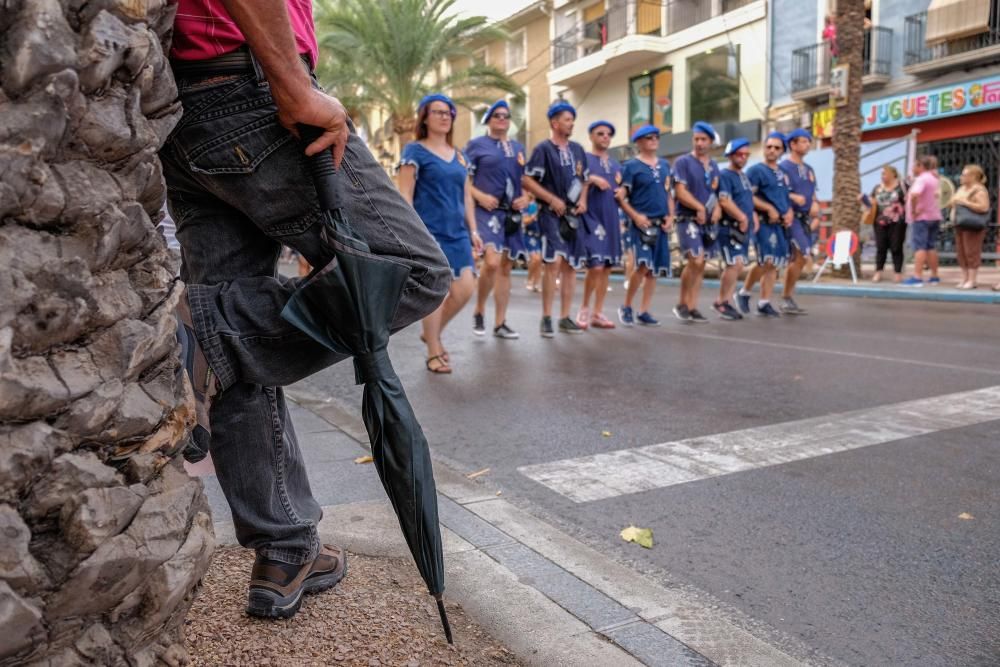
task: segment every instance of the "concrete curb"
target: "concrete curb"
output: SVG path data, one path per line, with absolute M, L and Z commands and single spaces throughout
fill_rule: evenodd
M 805 664 L 730 622 L 715 607 L 684 591 L 663 587 L 522 510 L 442 463 L 434 460 L 448 581 L 446 595 L 460 603 L 466 611 L 526 663 L 534 665 L 759 665 L 763 667 L 794 667 Z M 387 556 L 409 555 L 387 500 L 325 507 L 320 534 L 359 553 Z M 367 437 L 360 419 L 334 404 L 293 388 L 286 392 L 291 399 L 367 447 Z

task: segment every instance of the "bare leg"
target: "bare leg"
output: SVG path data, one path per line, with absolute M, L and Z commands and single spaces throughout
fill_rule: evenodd
M 461 277 L 453 281 L 451 288 L 440 309 L 440 327 L 439 334 L 467 303 L 475 290 L 475 279 L 471 269 L 467 269 L 462 272 Z
M 561 280 L 560 289 L 561 303 L 560 318 L 565 318 L 570 316 L 576 280 L 576 270 L 566 261 L 561 259 Z
M 481 267 L 481 273 L 478 279 L 477 299 L 474 313 L 479 315 L 484 314 L 487 300 L 494 287 L 502 259 L 502 255 L 491 247 L 486 247 L 485 254 Z
M 747 294 L 751 293 L 755 284 L 760 281 L 765 271 L 764 267 L 759 264 L 754 264 L 749 271 L 743 286 L 742 291 L 743 293 Z
M 624 304 L 625 307 L 631 308 L 635 296 L 644 280 L 645 276 L 652 270 L 643 265 L 638 265 L 634 267 L 631 278 L 628 282 L 628 288 L 626 292 Z
M 696 309 L 705 266 L 705 256 L 700 257 L 693 257 L 688 260 L 682 273 L 682 298 L 681 302 L 690 309 Z M 686 294 L 683 286 L 685 281 L 685 274 L 687 274 L 687 287 Z
M 724 303 L 728 302 L 732 299 L 742 266 L 741 262 L 735 265 L 726 267 L 722 274 L 720 282 L 719 303 Z
M 595 295 L 594 314 L 602 313 L 603 311 L 611 271 L 611 267 L 602 267 L 596 270 L 594 289 Z M 586 306 L 586 300 L 584 305 Z
M 528 270 L 527 285 L 532 288 L 538 288 L 541 286 L 542 274 L 542 259 L 540 253 L 533 253 L 529 256 L 528 265 Z
M 918 279 L 923 280 L 923 274 L 925 265 L 927 258 L 927 251 L 923 250 L 917 250 L 914 255 L 914 276 Z
M 591 297 L 594 293 L 599 279 L 598 274 L 604 271 L 602 267 L 598 267 L 596 268 L 588 268 L 585 275 L 583 297 L 581 308 L 584 309 L 588 308 L 590 303 Z
M 629 251 L 625 253 L 623 262 L 624 266 L 624 276 L 625 282 L 630 284 L 631 278 L 635 271 L 636 267 L 633 252 Z
M 777 267 L 770 263 L 767 263 L 763 270 L 763 276 L 761 282 L 761 295 L 760 299 L 763 301 L 770 301 L 772 297 L 777 275 Z
M 939 260 L 939 255 L 937 250 L 931 250 L 927 252 L 927 258 L 932 278 L 938 278 Z
M 561 265 L 562 259 L 557 258 L 553 263 L 544 263 L 542 267 L 542 308 L 544 317 L 550 317 L 552 313 L 552 309 L 554 298 L 556 277 Z
M 495 313 L 495 326 L 505 323 L 511 290 L 511 273 L 514 263 L 509 257 L 503 257 L 496 277 L 494 291 Z
M 647 270 L 643 280 L 643 292 L 641 302 L 640 312 L 649 312 L 651 306 L 651 302 L 654 294 L 657 282 L 657 275 L 651 270 Z
M 783 286 L 783 298 L 792 298 L 795 286 L 800 276 L 805 265 L 805 259 L 802 253 L 796 248 L 792 249 L 793 256 L 786 270 L 785 280 Z

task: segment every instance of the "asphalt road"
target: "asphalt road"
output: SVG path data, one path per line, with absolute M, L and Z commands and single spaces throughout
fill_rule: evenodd
M 998 665 L 1000 658 L 1000 413 L 955 426 L 836 453 L 808 452 L 789 462 L 635 492 L 626 487 L 614 497 L 580 503 L 525 475 L 521 467 L 860 410 L 877 421 L 881 406 L 1000 386 L 1000 311 L 991 306 L 815 297 L 799 299 L 811 312 L 805 317 L 689 325 L 668 316 L 677 291 L 660 285 L 653 309 L 664 324 L 658 329 L 620 329 L 544 340 L 537 335 L 540 298 L 523 290 L 523 279 L 518 277 L 508 323 L 523 334 L 518 342 L 471 335 L 471 308 L 461 314 L 444 336 L 456 373 L 438 377 L 426 372 L 416 327 L 394 337 L 392 357 L 437 456 L 466 472 L 490 468 L 486 478 L 510 500 L 669 585 L 687 585 L 706 592 L 778 642 L 785 636 L 823 656 L 852 665 Z M 351 368 L 343 363 L 302 383 L 301 389 L 353 407 L 360 403 Z M 653 528 L 656 544 L 650 551 L 622 541 L 617 533 L 628 524 Z M 607 306 L 617 305 L 623 287 L 615 282 Z M 796 423 L 788 425 L 789 438 L 799 436 Z M 594 474 L 616 476 L 611 468 Z

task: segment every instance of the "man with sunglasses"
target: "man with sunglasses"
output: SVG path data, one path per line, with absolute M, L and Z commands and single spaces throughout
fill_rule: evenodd
M 770 302 L 776 280 L 778 267 L 785 266 L 787 259 L 787 241 L 785 228 L 791 225 L 793 212 L 790 205 L 787 181 L 778 161 L 785 151 L 785 136 L 779 132 L 771 132 L 764 143 L 764 162 L 755 164 L 747 170 L 747 176 L 753 189 L 755 209 L 761 214 L 759 228 L 756 232 L 754 242 L 758 265 L 752 268 L 738 296 L 740 310 L 745 314 L 749 314 L 751 292 L 756 282 L 761 281 L 761 294 L 757 309 L 758 315 L 768 317 L 780 317 L 779 313 Z
M 547 110 L 552 136 L 536 146 L 527 165 L 522 186 L 540 201 L 539 222 L 542 231 L 543 281 L 542 291 L 543 313 L 539 332 L 543 338 L 554 338 L 554 333 L 551 318 L 557 275 L 560 279 L 560 308 L 559 331 L 568 334 L 579 334 L 584 332 L 570 316 L 576 280 L 575 271 L 582 266 L 585 258 L 580 217 L 586 212 L 587 203 L 588 175 L 586 155 L 582 146 L 570 140 L 576 119 L 576 109 L 565 100 L 557 100 Z
M 491 105 L 482 118 L 482 123 L 488 126 L 488 134 L 470 140 L 464 150 L 472 178 L 471 191 L 475 204 L 475 216 L 477 229 L 484 247 L 484 257 L 478 282 L 473 331 L 478 336 L 486 335 L 484 312 L 490 292 L 494 290 L 495 314 L 494 336 L 503 339 L 516 339 L 520 336 L 506 324 L 506 316 L 511 289 L 511 271 L 516 259 L 521 258 L 527 261 L 529 257 L 522 225 L 522 212 L 530 202 L 530 196 L 523 193 L 521 184 L 525 163 L 525 150 L 523 145 L 507 136 L 512 121 L 508 101 L 501 99 Z
M 680 301 L 673 309 L 674 316 L 683 321 L 706 324 L 707 320 L 696 307 L 704 273 L 706 260 L 715 255 L 717 227 L 722 211 L 718 204 L 719 168 L 710 155 L 711 148 L 716 139 L 715 129 L 708 122 L 698 121 L 692 126 L 692 151 L 674 161 L 674 177 L 677 205 L 677 224 L 679 244 L 685 260 L 685 265 L 681 275 Z
M 740 320 L 744 317 L 731 303 L 740 273 L 748 261 L 749 240 L 759 225 L 754 205 L 752 185 L 743 170 L 750 155 L 748 139 L 742 137 L 731 140 L 724 151 L 730 162 L 728 167 L 720 171 L 719 201 L 723 212 L 717 243 L 725 264 L 720 283 L 719 299 L 712 308 L 725 320 Z
M 798 306 L 793 297 L 796 284 L 806 263 L 806 257 L 811 253 L 813 228 L 818 225 L 818 206 L 815 200 L 816 178 L 813 168 L 803 160 L 811 148 L 813 138 L 810 131 L 800 128 L 791 132 L 787 138 L 789 157 L 780 163 L 780 168 L 784 172 L 789 185 L 789 197 L 793 211 L 793 222 L 786 230 L 789 242 L 789 261 L 783 286 L 783 298 L 781 313 L 792 315 L 806 314 L 806 310 Z

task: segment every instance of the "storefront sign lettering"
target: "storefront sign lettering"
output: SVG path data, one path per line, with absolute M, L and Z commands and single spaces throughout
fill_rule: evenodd
M 863 131 L 867 131 L 911 123 L 937 119 L 1000 108 L 1000 77 L 975 80 L 970 82 L 864 102 L 862 106 L 863 124 Z

